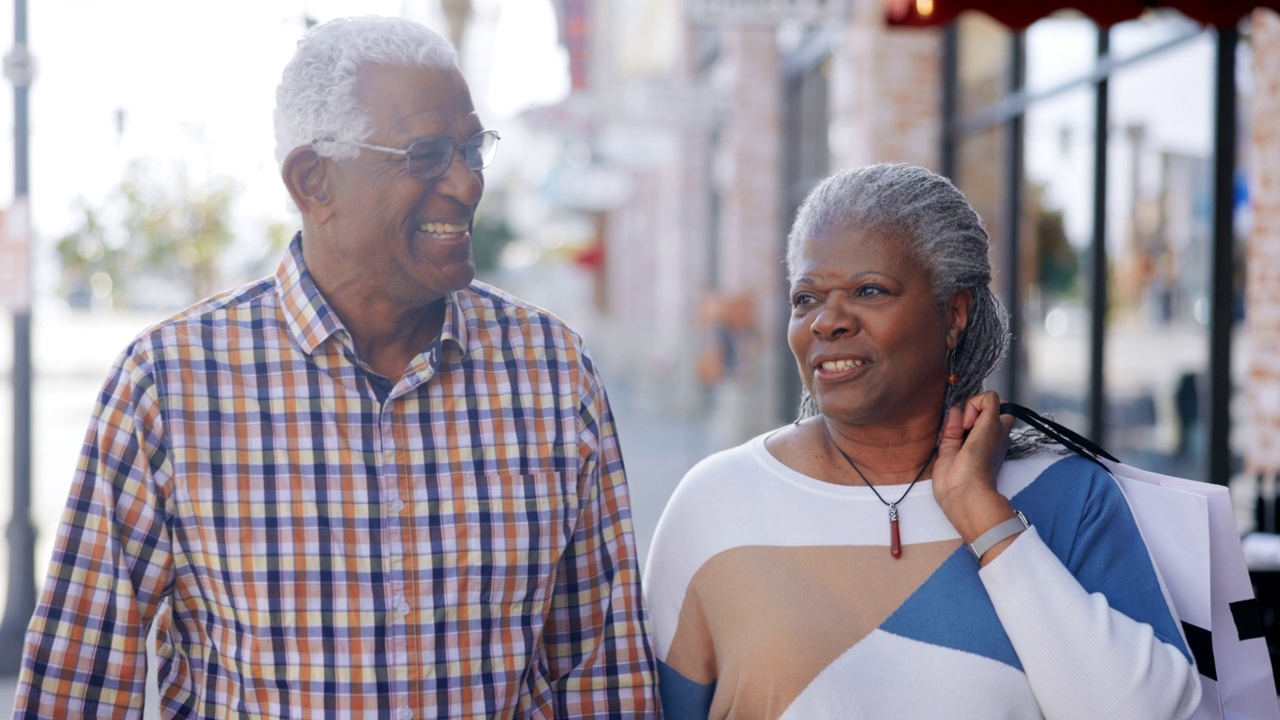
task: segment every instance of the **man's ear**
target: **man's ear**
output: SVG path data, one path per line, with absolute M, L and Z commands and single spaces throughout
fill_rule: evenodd
M 285 160 L 282 170 L 283 180 L 294 202 L 303 216 L 314 223 L 323 224 L 333 217 L 332 196 L 330 184 L 331 161 L 317 154 L 309 144 L 293 149 Z
M 967 328 L 970 307 L 973 301 L 973 294 L 971 290 L 966 289 L 954 293 L 947 304 L 948 331 L 947 340 L 948 348 L 955 349 Z

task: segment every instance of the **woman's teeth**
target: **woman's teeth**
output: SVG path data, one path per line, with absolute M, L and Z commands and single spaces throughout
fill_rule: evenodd
M 843 360 L 828 361 L 821 364 L 821 369 L 825 371 L 834 372 L 845 371 L 864 364 L 862 360 L 841 359 Z

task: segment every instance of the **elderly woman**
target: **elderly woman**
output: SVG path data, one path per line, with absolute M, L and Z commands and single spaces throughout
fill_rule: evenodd
M 1198 676 L 1129 509 L 1113 478 L 1085 459 L 1046 449 L 1035 437 L 1010 433 L 1011 417 L 999 415 L 999 397 L 981 387 L 1008 347 L 1007 313 L 989 289 L 988 237 L 979 218 L 951 182 L 925 169 L 895 163 L 839 173 L 817 187 L 800 208 L 788 241 L 791 316 L 788 339 L 808 396 L 800 420 L 703 460 L 684 477 L 658 525 L 645 576 L 666 717 L 905 718 L 1173 718 L 1190 716 L 1201 697 Z

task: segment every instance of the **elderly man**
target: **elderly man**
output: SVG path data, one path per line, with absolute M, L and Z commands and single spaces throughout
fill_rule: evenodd
M 161 715 L 168 717 L 640 717 L 656 715 L 653 662 L 646 636 L 622 461 L 604 388 L 579 338 L 554 316 L 474 280 L 470 230 L 499 135 L 481 124 L 449 43 L 418 23 L 373 17 L 327 22 L 302 39 L 277 91 L 277 154 L 285 184 L 302 217 L 302 227 L 274 277 L 213 297 L 142 333 L 122 354 L 100 394 L 26 646 L 14 717 L 136 717 L 143 704 L 148 629 L 155 629 Z

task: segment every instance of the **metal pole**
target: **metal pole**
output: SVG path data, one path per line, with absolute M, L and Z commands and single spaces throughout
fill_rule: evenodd
M 1007 308 L 1010 318 L 1011 339 L 1006 362 L 1007 381 L 1004 391 L 1006 398 L 1013 402 L 1021 402 L 1021 378 L 1023 370 L 1023 326 L 1021 292 L 1022 287 L 1021 256 L 1021 226 L 1023 210 L 1023 161 L 1024 115 L 1020 113 L 1010 118 L 1006 134 L 1005 204 L 1006 219 L 1008 293 Z M 1021 30 L 1011 33 L 1009 69 L 1009 94 L 1021 93 L 1025 85 L 1025 35 Z
M 1208 454 L 1208 479 L 1216 484 L 1227 485 L 1232 472 L 1229 440 L 1230 422 L 1229 406 L 1232 394 L 1231 363 L 1231 333 L 1233 321 L 1234 279 L 1234 187 L 1236 140 L 1236 113 L 1235 58 L 1239 34 L 1235 26 L 1218 30 L 1215 104 L 1214 193 L 1210 336 Z
M 9 578 L 6 607 L 0 629 L 0 676 L 15 676 L 20 668 L 24 634 L 35 606 L 34 553 L 36 531 L 30 516 L 31 500 L 31 390 L 32 386 L 31 339 L 32 312 L 29 303 L 14 313 L 14 384 L 13 499 L 12 517 L 6 531 L 9 553 Z M 26 0 L 15 0 L 14 48 L 6 63 L 6 73 L 14 85 L 14 155 L 15 165 L 14 208 L 28 208 L 29 181 L 28 112 L 28 94 L 32 71 L 27 45 L 27 23 Z
M 954 20 L 944 30 L 942 38 L 941 66 L 942 87 L 941 110 L 941 139 L 940 164 L 941 174 L 958 185 L 957 166 L 959 135 L 956 130 L 958 111 L 958 74 L 959 40 L 958 25 Z
M 1088 416 L 1089 438 L 1105 446 L 1106 419 L 1105 372 L 1105 348 L 1108 289 L 1106 241 L 1107 207 L 1107 178 L 1109 123 L 1109 81 L 1104 75 L 1095 84 L 1094 182 L 1094 206 L 1091 261 L 1090 265 L 1091 305 L 1088 393 Z M 1109 28 L 1099 27 L 1096 52 L 1099 64 L 1105 62 L 1109 53 Z

